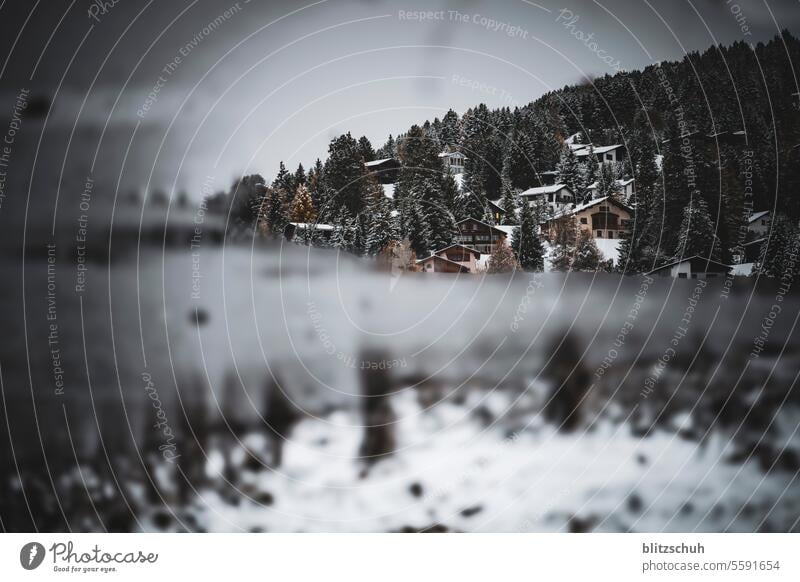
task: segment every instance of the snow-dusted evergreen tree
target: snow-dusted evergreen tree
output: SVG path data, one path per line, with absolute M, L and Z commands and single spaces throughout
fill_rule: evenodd
M 508 150 L 504 158 L 501 176 L 502 190 L 502 196 L 500 205 L 503 209 L 502 225 L 516 225 L 518 222 L 516 212 L 518 207 L 517 200 L 517 193 L 512 183 L 511 174 L 511 158 L 510 153 Z
M 673 260 L 691 257 L 695 255 L 717 261 L 721 259 L 721 244 L 715 232 L 715 225 L 705 202 L 702 198 L 697 197 L 684 209 L 682 222 L 679 230 L 677 244 L 673 253 Z
M 538 224 L 535 219 L 532 209 L 528 204 L 523 204 L 520 213 L 519 225 L 512 232 L 512 239 L 511 246 L 516 254 L 520 267 L 526 271 L 542 271 L 544 267 L 544 250 L 538 232 Z
M 391 201 L 384 195 L 382 185 L 372 176 L 368 178 L 367 193 L 367 204 L 365 212 L 366 218 L 366 236 L 364 246 L 364 253 L 375 256 L 385 249 L 390 242 L 398 239 L 398 231 L 396 221 L 392 215 L 393 207 Z
M 771 223 L 769 235 L 761 246 L 758 267 L 759 274 L 767 277 L 792 281 L 797 280 L 800 267 L 798 260 L 798 251 L 800 251 L 800 233 L 797 227 L 785 215 L 778 215 Z
M 569 146 L 565 144 L 563 148 L 558 162 L 556 166 L 556 182 L 567 186 L 574 192 L 576 196 L 581 196 L 583 191 L 583 178 L 580 164 L 575 154 Z
M 508 159 L 510 182 L 514 188 L 520 191 L 525 190 L 538 184 L 536 169 L 537 160 L 536 155 L 536 144 L 531 134 L 520 129 L 514 129 L 508 142 L 508 147 L 506 152 Z
M 515 271 L 518 267 L 517 259 L 512 249 L 506 243 L 502 243 L 496 245 L 490 256 L 487 267 L 487 273 L 492 274 L 508 273 Z
M 294 185 L 297 187 L 301 185 L 306 185 L 307 178 L 305 170 L 302 163 L 299 163 L 298 167 L 295 172 L 293 177 Z
M 460 141 L 460 121 L 457 113 L 451 109 L 443 116 L 439 132 L 439 141 L 442 148 L 447 147 L 457 148 Z
M 369 162 L 377 159 L 371 143 L 369 139 L 365 135 L 358 139 L 358 148 L 364 162 Z
M 306 180 L 306 184 L 315 207 L 320 212 L 325 205 L 325 195 L 324 172 L 323 165 L 319 157 L 315 163 L 314 167 L 309 170 Z
M 396 148 L 396 142 L 393 136 L 390 134 L 386 143 L 374 153 L 376 158 L 377 159 L 391 158 L 396 157 L 397 153 Z
M 260 213 L 260 220 L 259 231 L 270 237 L 275 238 L 281 236 L 288 221 L 285 212 L 284 194 L 281 190 L 273 188 L 269 188 L 264 196 Z
M 284 204 L 290 204 L 296 190 L 296 186 L 294 176 L 288 172 L 283 161 L 281 160 L 278 173 L 272 184 L 272 188 L 277 191 L 282 195 Z
M 610 163 L 603 163 L 600 168 L 597 178 L 597 188 L 594 193 L 594 198 L 600 198 L 614 195 L 617 191 L 617 182 L 616 171 L 614 165 Z
M 313 223 L 316 219 L 317 213 L 309 192 L 306 186 L 301 184 L 297 189 L 290 207 L 290 219 L 292 222 L 307 223 Z
M 420 201 L 413 197 L 409 197 L 401 202 L 404 209 L 402 212 L 406 220 L 404 236 L 409 239 L 412 248 L 418 257 L 425 257 L 429 255 L 431 250 L 431 229 L 425 213 L 421 207 Z
M 340 207 L 346 206 L 349 213 L 354 216 L 362 211 L 364 203 L 363 194 L 365 184 L 364 179 L 367 173 L 358 142 L 353 138 L 351 134 L 347 133 L 332 140 L 329 146 L 329 155 L 324 167 L 324 171 L 328 202 L 336 212 Z
M 343 206 L 340 209 L 335 220 L 334 229 L 331 239 L 331 246 L 342 251 L 350 252 L 354 247 L 356 236 L 356 219 L 350 213 L 347 208 Z
M 603 261 L 603 257 L 599 250 L 591 233 L 588 229 L 579 229 L 577 237 L 576 246 L 571 266 L 571 269 L 575 271 L 595 271 L 601 268 Z
M 455 230 L 455 222 L 450 209 L 452 202 L 446 198 L 452 195 L 451 189 L 453 184 L 447 182 L 451 178 L 445 172 L 438 154 L 437 146 L 423 128 L 416 125 L 411 127 L 403 141 L 399 152 L 402 165 L 395 195 L 400 202 L 406 229 L 417 253 L 423 248 L 430 251 L 447 246 L 454 240 Z M 424 225 L 416 225 L 411 222 L 424 218 Z M 404 203 L 412 200 L 411 206 Z M 412 232 L 416 234 L 414 238 L 410 236 Z
M 580 164 L 580 171 L 579 190 L 575 192 L 579 199 L 586 200 L 588 197 L 588 191 L 593 184 L 598 180 L 599 169 L 593 146 L 589 145 L 588 148 L 589 153 Z
M 553 248 L 551 254 L 551 265 L 554 271 L 567 271 L 571 269 L 572 264 L 572 260 L 575 254 L 577 241 L 577 233 L 578 227 L 575 218 L 570 216 L 555 221 L 554 228 L 555 231 L 552 242 Z

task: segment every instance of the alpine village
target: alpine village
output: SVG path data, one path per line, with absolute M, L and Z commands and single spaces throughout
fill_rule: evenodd
M 692 52 L 679 62 L 663 62 L 639 71 L 623 72 L 552 91 L 522 107 L 491 109 L 482 103 L 459 115 L 451 109 L 441 117 L 419 123 L 375 148 L 368 138 L 345 133 L 330 141 L 327 160 L 289 172 L 283 162 L 271 184 L 258 174 L 241 177 L 228 191 L 209 196 L 203 203 L 208 211 L 228 214 L 228 222 L 261 238 L 334 249 L 375 259 L 376 265 L 426 273 L 501 273 L 515 271 L 613 271 L 625 274 L 650 273 L 678 278 L 756 276 L 782 279 L 795 259 L 800 241 L 800 95 L 793 91 L 791 61 L 800 58 L 800 41 L 787 32 L 767 43 L 718 46 L 701 53 Z

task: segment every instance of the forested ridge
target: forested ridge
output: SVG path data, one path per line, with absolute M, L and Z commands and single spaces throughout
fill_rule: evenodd
M 780 230 L 783 249 L 770 248 L 768 254 L 783 254 L 795 248 L 800 207 L 800 133 L 798 76 L 793 63 L 800 62 L 800 42 L 786 30 L 768 42 L 752 45 L 742 42 L 690 53 L 678 62 L 662 62 L 640 70 L 604 76 L 547 93 L 524 107 L 490 109 L 482 103 L 459 115 L 451 110 L 441 118 L 424 121 L 375 148 L 365 136 L 357 139 L 348 133 L 331 140 L 327 161 L 318 160 L 307 172 L 302 165 L 291 173 L 282 164 L 271 185 L 260 175 L 243 177 L 227 193 L 208 200 L 210 207 L 230 210 L 233 217 L 265 234 L 279 236 L 287 222 L 323 222 L 335 226 L 334 246 L 360 254 L 376 254 L 393 239 L 408 238 L 419 257 L 453 241 L 455 221 L 469 216 L 491 222 L 486 201 L 495 200 L 506 209 L 506 224 L 518 223 L 519 192 L 542 184 L 542 172 L 556 169 L 558 182 L 569 184 L 580 198 L 586 197 L 590 184 L 600 185 L 596 193 L 613 195 L 614 179 L 634 177 L 637 194 L 626 201 L 635 211 L 631 236 L 622 245 L 622 265 L 629 272 L 643 271 L 689 253 L 729 262 L 747 238 L 747 217 L 751 211 L 774 210 L 773 230 Z M 625 162 L 609 168 L 577 162 L 564 144 L 568 138 L 593 145 L 624 144 L 630 156 Z M 384 196 L 382 186 L 363 163 L 385 158 L 396 158 L 402 163 L 391 200 Z M 443 168 L 437 154 L 446 149 L 462 151 L 467 157 L 460 188 Z

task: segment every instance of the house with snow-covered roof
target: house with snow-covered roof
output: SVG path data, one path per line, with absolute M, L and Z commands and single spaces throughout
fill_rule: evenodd
M 771 214 L 769 210 L 754 212 L 748 217 L 748 230 L 758 237 L 762 237 L 768 234 L 771 218 Z
M 465 161 L 467 158 L 464 154 L 458 151 L 445 151 L 438 154 L 439 157 L 447 170 L 452 174 L 460 174 L 464 172 Z
M 551 212 L 556 213 L 563 212 L 572 206 L 575 202 L 575 194 L 569 187 L 564 184 L 555 184 L 553 185 L 530 188 L 520 193 L 521 200 L 530 204 L 540 201 L 546 203 L 547 207 Z
M 473 218 L 468 218 L 455 223 L 459 233 L 455 237 L 456 243 L 466 246 L 483 254 L 490 254 L 500 244 L 504 244 L 507 237 L 506 232 L 494 226 Z
M 423 272 L 471 273 L 475 273 L 481 254 L 478 250 L 461 244 L 456 243 L 435 251 L 429 256 L 417 261 Z
M 401 165 L 400 161 L 395 158 L 384 158 L 366 162 L 364 165 L 367 170 L 374 175 L 377 180 L 382 184 L 393 184 L 397 182 Z

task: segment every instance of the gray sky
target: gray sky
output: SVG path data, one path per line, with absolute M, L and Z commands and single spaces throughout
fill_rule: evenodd
M 37 2 L 6 2 L 0 10 L 0 54 L 9 57 L 2 73 L 3 111 L 20 87 L 31 87 L 36 94 L 57 95 L 48 125 L 28 123 L 35 142 L 43 130 L 43 160 L 58 167 L 66 159 L 67 173 L 79 184 L 94 159 L 94 175 L 125 187 L 150 187 L 187 188 L 196 198 L 204 181 L 224 189 L 238 173 L 260 172 L 271 179 L 281 158 L 292 168 L 325 155 L 329 138 L 344 131 L 367 135 L 377 148 L 389 133 L 396 134 L 415 122 L 442 115 L 450 106 L 460 112 L 481 101 L 493 106 L 524 104 L 547 91 L 593 76 L 616 72 L 609 62 L 625 69 L 636 69 L 718 43 L 767 40 L 784 27 L 797 32 L 800 8 L 796 1 L 704 0 L 662 2 L 555 0 L 449 1 L 330 0 L 313 3 L 210 0 L 157 2 L 121 0 L 104 14 L 89 0 Z M 443 11 L 423 22 L 406 15 L 418 10 Z M 148 93 L 159 90 L 146 112 Z M 131 142 L 124 170 L 121 162 Z M 595 46 L 582 39 L 591 34 Z M 76 127 L 72 142 L 65 138 Z M 73 186 L 63 177 L 61 187 Z

